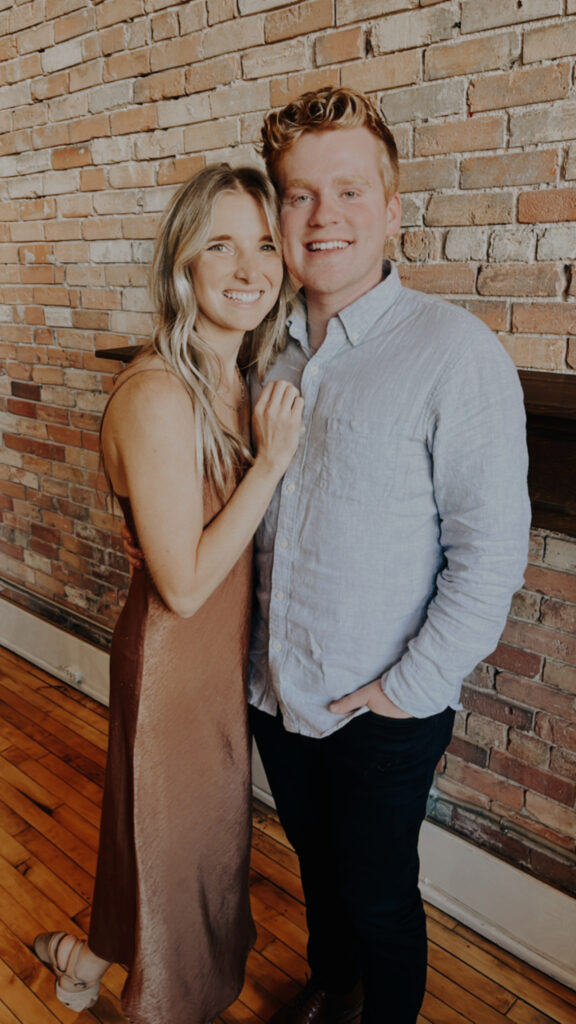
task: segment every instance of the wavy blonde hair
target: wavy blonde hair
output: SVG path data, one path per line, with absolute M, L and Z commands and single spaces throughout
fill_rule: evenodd
M 263 172 L 252 166 L 233 167 L 224 163 L 206 167 L 186 183 L 174 196 L 165 213 L 159 229 L 151 270 L 150 286 L 156 309 L 156 324 L 152 340 L 141 354 L 157 353 L 180 379 L 191 396 L 195 410 L 197 455 L 205 479 L 213 485 L 220 498 L 224 499 L 240 470 L 253 461 L 253 457 L 242 436 L 224 426 L 214 411 L 213 400 L 221 381 L 222 369 L 220 359 L 195 330 L 198 307 L 190 265 L 209 239 L 217 200 L 223 193 L 244 192 L 256 201 L 265 215 L 273 241 L 281 254 L 277 195 Z M 285 346 L 285 327 L 292 290 L 285 271 L 279 297 L 272 312 L 255 330 L 246 333 L 238 357 L 239 366 L 245 370 L 252 366 L 261 379 L 277 352 Z
M 398 190 L 399 164 L 396 144 L 392 133 L 370 98 L 355 90 L 343 87 L 325 87 L 314 91 L 306 92 L 280 110 L 271 112 L 265 119 L 262 127 L 260 151 L 264 159 L 270 179 L 278 187 L 278 173 L 281 157 L 303 134 L 308 132 L 363 127 L 367 128 L 382 144 L 382 164 L 381 173 L 386 197 L 389 201 Z

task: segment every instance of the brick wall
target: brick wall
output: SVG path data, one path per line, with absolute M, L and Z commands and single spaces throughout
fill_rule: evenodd
M 207 160 L 251 158 L 263 112 L 306 88 L 337 82 L 372 92 L 395 131 L 402 156 L 403 235 L 392 247 L 407 285 L 440 293 L 468 307 L 496 330 L 519 367 L 576 373 L 576 0 L 214 0 L 0 0 L 0 425 L 3 436 L 0 469 L 3 521 L 0 554 L 4 594 L 41 614 L 105 644 L 127 583 L 115 517 L 108 508 L 97 455 L 97 423 L 117 365 L 95 358 L 95 349 L 143 341 L 151 328 L 146 273 L 158 216 L 175 186 Z M 499 650 L 469 680 L 454 743 L 438 780 L 431 816 L 559 885 L 574 890 L 576 759 L 576 544 L 568 538 L 535 531 L 526 588 L 518 596 Z

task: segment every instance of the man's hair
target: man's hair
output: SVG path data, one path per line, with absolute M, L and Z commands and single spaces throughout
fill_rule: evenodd
M 365 127 L 383 144 L 382 175 L 386 197 L 390 199 L 398 189 L 398 155 L 394 137 L 372 101 L 365 95 L 349 88 L 325 87 L 315 91 L 307 92 L 278 111 L 273 111 L 265 118 L 261 132 L 262 140 L 260 150 L 265 162 L 269 176 L 277 188 L 280 159 L 302 135 L 310 132 Z

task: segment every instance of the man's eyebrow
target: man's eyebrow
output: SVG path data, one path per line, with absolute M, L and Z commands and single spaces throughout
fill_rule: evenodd
M 350 173 L 330 179 L 329 182 L 337 185 L 356 184 L 370 185 L 370 181 L 366 176 L 360 173 Z M 316 186 L 304 179 L 292 179 L 285 183 L 283 190 L 285 192 L 292 189 L 307 189 L 314 192 Z
M 310 182 L 308 182 L 304 179 L 290 179 L 284 186 L 284 191 L 288 191 L 286 190 L 297 188 L 313 190 L 313 187 Z

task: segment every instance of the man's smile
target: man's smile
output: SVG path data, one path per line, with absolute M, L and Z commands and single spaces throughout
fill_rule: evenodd
M 310 252 L 341 250 L 348 248 L 353 243 L 343 240 L 331 240 L 329 241 L 314 241 L 307 243 L 306 247 Z

